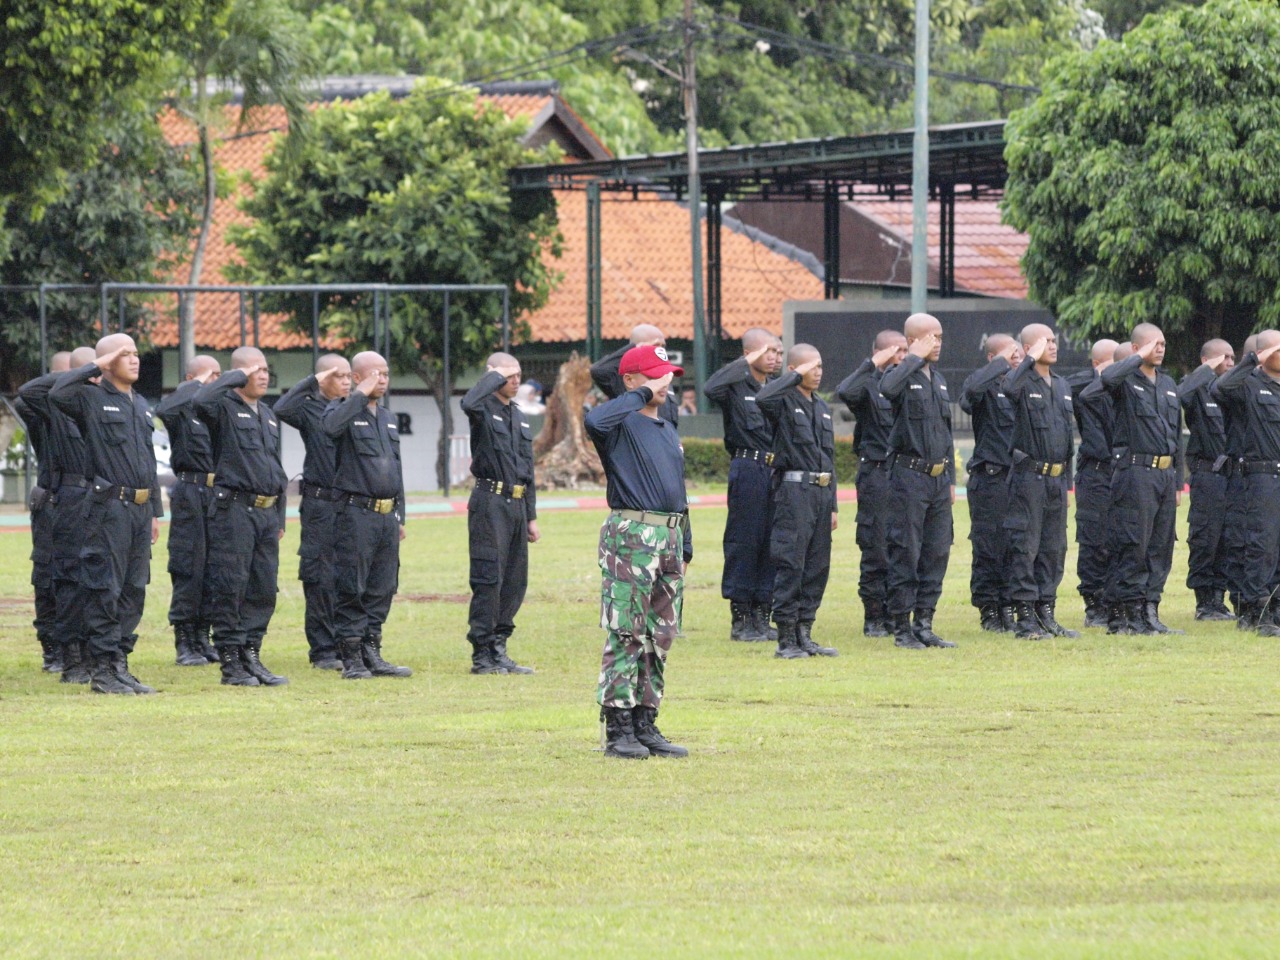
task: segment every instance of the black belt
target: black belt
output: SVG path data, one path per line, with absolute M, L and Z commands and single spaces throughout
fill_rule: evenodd
M 1173 468 L 1173 455 L 1134 454 L 1118 457 L 1118 463 L 1125 466 L 1129 465 L 1161 470 Z
M 213 487 L 215 482 L 215 474 L 211 473 L 184 471 L 178 471 L 175 475 L 178 480 L 184 482 L 206 487 Z
M 1094 458 L 1082 458 L 1079 462 L 1078 469 L 1082 472 L 1088 470 L 1096 470 L 1100 472 L 1112 473 L 1113 461 L 1109 459 L 1101 460 Z
M 247 491 L 237 490 L 229 488 L 217 488 L 216 497 L 227 502 L 240 502 L 245 503 L 249 506 L 264 509 L 275 507 L 279 499 L 279 495 L 265 495 Z
M 771 466 L 774 460 L 774 454 L 771 452 L 756 450 L 744 449 L 736 449 L 732 455 L 732 459 L 746 459 L 765 463 L 763 464 Z
M 81 488 L 89 488 L 93 484 L 87 479 L 80 476 L 64 476 L 60 478 L 57 488 L 60 489 L 65 486 L 69 486 Z
M 1280 476 L 1280 461 L 1242 461 L 1240 465 L 1243 475 L 1264 474 L 1271 474 Z
M 835 476 L 830 472 L 796 471 L 786 471 L 781 474 L 781 479 L 786 482 L 791 482 L 814 485 L 825 488 L 833 482 Z
M 1038 461 L 1030 458 L 1026 458 L 1019 462 L 1015 469 L 1021 472 L 1029 472 L 1039 476 L 1060 477 L 1066 472 L 1067 462 Z
M 309 498 L 318 499 L 331 502 L 338 502 L 346 496 L 339 491 L 317 485 L 304 482 L 301 486 L 301 493 L 304 498 Z
M 488 478 L 477 478 L 475 482 L 475 488 L 511 499 L 523 499 L 527 489 L 527 485 L 521 484 L 509 484 L 499 480 Z
M 1223 456 L 1215 459 L 1198 457 L 1188 457 L 1188 467 L 1190 472 L 1206 472 L 1216 473 L 1226 477 L 1233 477 L 1236 471 L 1237 460 Z
M 865 457 L 859 457 L 859 462 L 860 466 L 864 466 L 876 469 L 889 469 L 891 462 L 888 458 L 882 460 Z
M 944 474 L 948 464 L 948 460 L 930 461 L 919 458 L 902 455 L 897 455 L 894 460 L 895 466 L 902 466 L 913 471 L 925 474 L 935 478 Z
M 387 498 L 381 499 L 352 494 L 345 494 L 346 502 L 357 507 L 384 515 L 390 514 L 394 508 L 396 502 L 395 498 Z
M 95 482 L 92 489 L 97 493 L 107 493 L 109 499 L 117 499 L 123 502 L 135 505 L 144 505 L 149 502 L 151 493 L 150 488 L 135 488 L 119 485 L 111 485 Z

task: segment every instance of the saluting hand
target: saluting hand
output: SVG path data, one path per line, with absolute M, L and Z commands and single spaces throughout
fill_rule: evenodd
M 491 372 L 498 372 L 505 380 L 520 373 L 520 367 L 512 365 L 496 366 L 490 365 L 486 369 Z
M 1153 338 L 1145 343 L 1140 347 L 1136 348 L 1134 352 L 1144 360 L 1148 359 L 1154 351 L 1157 344 L 1157 340 Z
M 1115 362 L 1111 359 L 1106 359 L 1099 363 L 1096 368 L 1097 372 L 1100 374 L 1108 368 Z
M 322 384 L 329 379 L 337 375 L 338 371 L 338 366 L 330 366 L 324 370 L 315 374 L 314 374 L 317 384 Z
M 124 345 L 100 357 L 95 358 L 94 362 L 101 371 L 107 371 L 114 363 L 126 350 L 131 349 L 128 345 Z
M 932 333 L 929 333 L 913 340 L 908 347 L 908 352 L 912 355 L 927 360 L 937 346 L 938 342 L 936 335 Z
M 765 354 L 771 345 L 767 341 L 765 344 L 743 356 L 749 365 L 753 364 Z
M 661 390 L 669 385 L 673 378 L 673 373 L 669 372 L 659 378 L 646 381 L 643 385 L 649 388 L 655 395 Z
M 368 374 L 360 379 L 355 385 L 357 390 L 367 397 L 371 396 L 379 381 L 379 375 L 375 374 Z
M 1259 365 L 1263 363 L 1280 349 L 1280 342 L 1279 342 L 1256 353 Z
M 821 358 L 815 358 L 798 365 L 794 368 L 794 372 L 798 374 L 802 377 L 819 365 L 821 362 Z
M 213 375 L 214 371 L 211 369 L 206 367 L 192 377 L 192 378 L 202 384 L 206 384 Z
M 1216 371 L 1217 369 L 1226 359 L 1225 355 L 1214 356 L 1203 361 L 1203 364 Z
M 1034 361 L 1039 361 L 1047 348 L 1048 344 L 1047 338 L 1041 337 L 1027 350 L 1027 355 L 1031 357 Z
M 871 360 L 874 366 L 879 370 L 883 371 L 895 357 L 899 349 L 897 345 L 891 345 L 873 353 Z

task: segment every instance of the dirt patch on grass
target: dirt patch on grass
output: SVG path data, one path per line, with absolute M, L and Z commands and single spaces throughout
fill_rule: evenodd
M 412 593 L 409 594 L 399 594 L 398 599 L 410 602 L 421 603 L 437 602 L 448 603 L 470 603 L 471 594 Z

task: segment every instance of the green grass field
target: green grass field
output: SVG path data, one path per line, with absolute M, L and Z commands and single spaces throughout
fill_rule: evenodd
M 968 600 L 967 510 L 956 505 L 957 541 L 937 628 L 960 649 L 909 653 L 861 637 L 851 507 L 842 515 L 831 582 L 815 635 L 842 650 L 838 660 L 775 661 L 770 645 L 730 644 L 718 586 L 721 509 L 695 511 L 699 554 L 690 570 L 684 633 L 671 654 L 662 729 L 693 752 L 687 761 L 614 762 L 600 755 L 593 697 L 602 637 L 597 625 L 596 513 L 547 513 L 512 654 L 538 668 L 536 677 L 472 677 L 467 673 L 465 520 L 411 520 L 385 652 L 416 669 L 413 679 L 351 682 L 306 667 L 294 523 L 284 539 L 280 602 L 264 659 L 293 682 L 282 689 L 224 689 L 215 670 L 173 667 L 163 533 L 134 671 L 164 691 L 154 698 L 103 698 L 40 673 L 30 619 L 26 533 L 0 533 L 0 955 L 7 957 L 801 956 L 934 957 L 1263 957 L 1280 955 L 1280 645 L 1221 625 L 1192 624 L 1182 542 L 1163 615 L 1187 637 L 1108 637 L 1094 630 L 1078 641 L 1026 643 L 978 632 Z M 1078 627 L 1073 544 L 1059 618 Z

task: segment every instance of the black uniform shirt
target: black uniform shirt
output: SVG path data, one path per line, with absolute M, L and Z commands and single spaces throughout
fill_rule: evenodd
M 93 363 L 59 374 L 49 394 L 53 403 L 77 424 L 84 439 L 86 455 L 86 476 L 114 485 L 151 491 L 150 503 L 155 517 L 163 515 L 152 437 L 153 425 L 146 401 L 135 392 L 123 393 L 104 377 L 98 385 L 88 381 L 103 374 L 101 369 Z
M 973 455 L 966 467 L 971 470 L 985 464 L 1008 468 L 1012 463 L 1012 455 L 1015 412 L 1013 403 L 1004 391 L 1004 379 L 1010 371 L 1009 363 L 1002 357 L 998 356 L 970 375 L 963 384 L 960 407 L 971 416 L 974 439 Z
M 608 399 L 615 399 L 627 392 L 624 380 L 619 372 L 622 357 L 634 346 L 628 344 L 604 357 L 591 366 L 590 371 L 593 382 Z M 679 414 L 679 403 L 670 391 L 658 414 L 674 426 L 678 426 Z
M 518 484 L 523 485 L 528 519 L 536 519 L 536 500 L 532 444 L 532 429 L 526 417 L 514 402 L 504 403 L 496 394 L 506 381 L 500 373 L 488 370 L 462 399 L 461 406 L 470 423 L 471 471 L 474 477 L 500 481 L 508 487 Z
M 1217 377 L 1212 368 L 1203 364 L 1184 378 L 1178 388 L 1178 393 L 1190 435 L 1186 447 L 1186 456 L 1214 460 L 1226 454 L 1226 429 L 1223 409 L 1210 394 L 1210 388 Z
M 1181 411 L 1175 382 L 1158 370 L 1153 381 L 1141 371 L 1142 358 L 1135 354 L 1109 367 L 1100 376 L 1101 383 L 1113 398 L 1113 443 L 1118 452 L 1144 456 L 1172 455 L 1180 468 Z
M 853 444 L 854 452 L 862 459 L 879 462 L 887 459 L 890 453 L 889 442 L 893 424 L 893 405 L 880 393 L 879 386 L 883 374 L 868 357 L 837 388 L 837 395 L 855 417 Z
M 266 496 L 278 496 L 277 508 L 283 523 L 285 499 L 284 495 L 288 480 L 281 463 L 279 425 L 273 411 L 260 399 L 256 409 L 233 391 L 246 385 L 248 379 L 243 370 L 231 370 L 199 389 L 195 399 L 196 412 L 209 428 L 213 438 L 218 487 Z
M 1013 448 L 1034 460 L 1053 463 L 1067 463 L 1071 458 L 1074 444 L 1072 402 L 1070 389 L 1065 380 L 1051 371 L 1047 382 L 1037 373 L 1035 361 L 1027 355 L 1017 367 L 1004 380 L 1004 392 L 1015 407 L 1016 415 L 1013 433 Z
M 83 438 L 78 425 L 51 401 L 50 392 L 61 373 L 50 373 L 27 382 L 19 388 L 19 396 L 44 424 L 46 454 L 41 458 L 48 461 L 50 490 L 55 492 L 60 488 L 62 476 L 87 478 L 87 457 Z
M 1113 418 L 1110 394 L 1103 390 L 1096 369 L 1091 366 L 1068 377 L 1067 382 L 1072 391 L 1074 415 L 1081 439 L 1079 451 L 1079 460 L 1082 467 L 1086 462 L 1109 461 L 1112 456 L 1112 422 Z
M 775 455 L 774 468 L 783 471 L 803 471 L 832 474 L 831 489 L 834 495 L 836 487 L 834 473 L 834 423 L 827 404 L 817 393 L 809 399 L 798 389 L 803 377 L 794 371 L 787 371 L 763 387 L 757 396 L 762 411 L 773 427 L 772 448 Z
M 305 450 L 303 481 L 309 484 L 329 489 L 334 487 L 336 449 L 334 439 L 323 430 L 321 423 L 325 411 L 330 401 L 319 392 L 317 378 L 313 375 L 299 382 L 278 400 L 272 407 L 279 420 L 297 429 L 303 439 Z
M 193 379 L 182 383 L 158 405 L 156 412 L 165 425 L 169 435 L 172 467 L 176 471 L 212 474 L 215 466 L 211 433 L 205 423 L 196 416 L 194 403 L 197 392 L 202 385 L 200 381 Z
M 725 447 L 731 454 L 740 449 L 770 452 L 771 432 L 757 403 L 757 395 L 762 385 L 754 376 L 746 359 L 742 357 L 730 362 L 706 380 L 703 393 L 720 407 L 723 416 Z
M 611 509 L 648 510 L 669 513 L 681 513 L 687 511 L 687 495 L 684 483 L 684 456 L 677 433 L 670 422 L 663 418 L 653 418 L 640 413 L 652 398 L 650 388 L 642 386 L 595 407 L 585 416 L 585 427 L 599 454 L 607 476 L 607 503 Z M 686 561 L 692 558 L 691 532 L 687 521 L 684 525 L 683 555 Z
M 1234 420 L 1241 421 L 1243 444 L 1240 456 L 1246 461 L 1280 461 L 1280 382 L 1266 375 L 1259 366 L 1256 353 L 1250 350 L 1242 362 L 1216 380 L 1211 389 L 1211 393 L 1230 408 Z
M 46 491 L 52 490 L 52 468 L 47 441 L 45 422 L 40 414 L 19 396 L 14 405 L 14 409 L 23 422 L 28 440 L 37 460 L 36 484 Z
M 397 519 L 404 519 L 404 495 L 400 440 L 394 415 L 384 407 L 375 405 L 371 411 L 368 397 L 354 388 L 347 398 L 330 400 L 322 419 L 322 428 L 335 442 L 336 449 L 334 487 L 341 492 L 377 499 L 395 499 Z
M 893 453 L 932 462 L 946 460 L 946 474 L 954 483 L 954 451 L 952 434 L 950 399 L 945 381 L 940 371 L 935 366 L 930 377 L 923 372 L 925 360 L 909 353 L 901 364 L 885 373 L 880 385 L 881 392 L 893 405 L 895 417 L 890 446 Z

